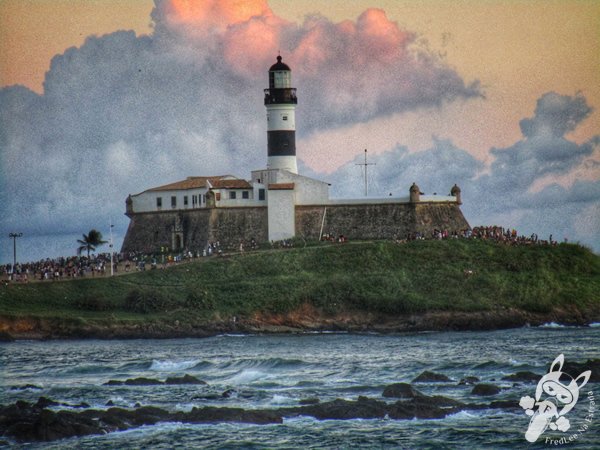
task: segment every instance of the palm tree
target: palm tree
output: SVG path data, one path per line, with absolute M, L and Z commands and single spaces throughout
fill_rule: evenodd
M 89 231 L 88 235 L 83 234 L 83 239 L 81 240 L 78 239 L 77 241 L 80 245 L 77 250 L 79 256 L 83 250 L 87 250 L 87 255 L 89 260 L 90 255 L 90 251 L 95 251 L 97 246 L 107 243 L 107 241 L 103 241 L 101 232 L 94 229 Z

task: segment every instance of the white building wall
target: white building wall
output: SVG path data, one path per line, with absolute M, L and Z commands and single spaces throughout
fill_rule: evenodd
M 220 200 L 215 202 L 217 207 L 239 207 L 262 206 L 266 206 L 266 195 L 264 201 L 258 201 L 258 193 L 256 189 L 252 188 L 248 188 L 246 189 L 223 189 L 215 190 L 215 193 L 220 192 Z M 230 192 L 236 192 L 235 199 L 230 198 Z M 243 198 L 243 192 L 248 192 L 248 199 Z
M 277 241 L 291 238 L 295 236 L 295 216 L 294 191 L 290 190 L 268 190 L 268 238 L 272 241 Z
M 294 183 L 295 187 L 295 205 L 327 204 L 329 200 L 329 184 L 321 181 L 306 177 L 284 170 L 267 170 L 258 170 L 252 172 L 252 182 L 256 184 L 260 183 L 266 186 L 277 183 Z
M 204 208 L 206 203 L 201 202 L 207 191 L 206 189 L 191 189 L 189 190 L 176 190 L 154 191 L 148 191 L 135 195 L 131 195 L 133 212 L 150 212 L 159 211 L 180 210 Z M 176 207 L 172 209 L 171 202 L 171 196 L 176 196 Z M 157 198 L 162 198 L 162 207 L 157 209 Z M 193 205 L 193 195 L 198 196 L 198 204 Z M 184 197 L 188 196 L 188 204 L 184 206 Z

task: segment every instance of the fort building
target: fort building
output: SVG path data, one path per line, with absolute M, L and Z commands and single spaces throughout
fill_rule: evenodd
M 131 220 L 121 251 L 155 252 L 162 247 L 178 250 L 202 251 L 210 242 L 218 242 L 225 247 L 236 248 L 242 243 L 253 239 L 257 242 L 277 241 L 298 237 L 309 239 L 319 239 L 324 235 L 343 235 L 350 239 L 379 239 L 402 238 L 411 233 L 427 234 L 435 230 L 461 231 L 470 227 L 460 210 L 461 192 L 457 184 L 452 187 L 448 196 L 424 196 L 415 182 L 407 191 L 408 195 L 400 197 L 349 199 L 334 199 L 329 197 L 329 183 L 298 174 L 295 139 L 295 109 L 297 105 L 296 89 L 292 87 L 291 70 L 278 55 L 277 61 L 268 71 L 269 87 L 264 90 L 264 102 L 267 112 L 267 126 L 268 146 L 266 168 L 252 171 L 249 181 L 231 175 L 209 176 L 192 176 L 180 181 L 155 187 L 126 198 L 126 214 Z

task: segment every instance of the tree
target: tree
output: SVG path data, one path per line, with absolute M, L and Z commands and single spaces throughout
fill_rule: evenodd
M 107 241 L 103 241 L 101 232 L 94 229 L 89 231 L 88 235 L 83 234 L 83 239 L 81 240 L 78 239 L 77 241 L 80 245 L 77 250 L 77 254 L 80 255 L 83 250 L 87 250 L 87 255 L 89 260 L 90 255 L 90 251 L 95 251 L 97 247 L 108 242 Z

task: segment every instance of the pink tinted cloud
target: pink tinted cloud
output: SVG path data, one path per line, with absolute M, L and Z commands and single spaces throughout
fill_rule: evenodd
M 213 28 L 224 28 L 229 25 L 246 21 L 255 16 L 263 16 L 272 14 L 266 0 L 168 0 L 164 1 L 156 0 L 156 13 L 171 27 L 176 28 L 182 26 L 187 26 L 201 30 L 209 30 Z
M 195 49 L 191 54 L 198 61 L 208 53 L 207 62 L 221 61 L 221 69 L 236 77 L 241 77 L 253 85 L 264 79 L 264 73 L 273 62 L 279 50 L 294 72 L 294 84 L 300 89 L 299 93 L 312 110 L 298 113 L 305 133 L 320 128 L 370 120 L 381 115 L 441 105 L 444 101 L 482 96 L 477 80 L 467 85 L 458 74 L 435 55 L 413 49 L 414 34 L 399 28 L 396 22 L 391 21 L 382 9 L 368 9 L 355 20 L 335 23 L 319 15 L 308 16 L 301 25 L 289 22 L 274 15 L 265 1 L 233 2 L 226 0 L 204 0 L 197 2 L 185 0 L 158 0 L 153 16 L 157 30 L 175 36 L 180 46 Z

